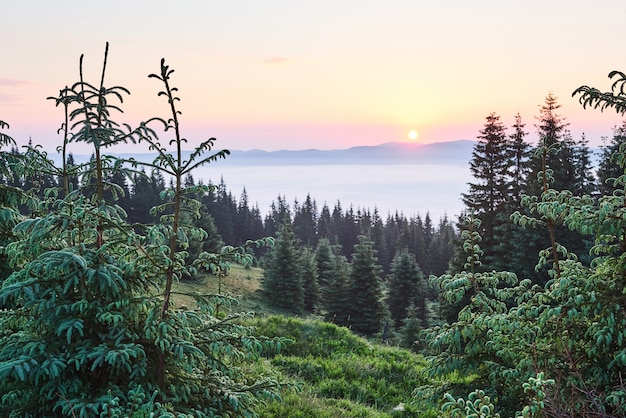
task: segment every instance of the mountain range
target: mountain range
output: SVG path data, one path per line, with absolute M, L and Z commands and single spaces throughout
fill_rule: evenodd
M 326 150 L 315 149 L 266 151 L 258 149 L 248 150 L 230 150 L 230 156 L 219 162 L 219 166 L 272 166 L 295 165 L 373 165 L 418 164 L 467 164 L 470 160 L 475 142 L 470 140 L 458 140 L 452 141 L 426 144 L 403 142 L 390 142 L 372 146 L 357 146 L 346 149 Z M 149 153 L 126 153 L 118 154 L 122 158 L 134 158 L 140 161 L 151 161 L 157 154 Z M 89 155 L 75 156 L 76 162 L 88 161 Z M 184 151 L 184 159 L 190 155 L 192 151 Z
M 470 159 L 475 142 L 468 140 L 453 141 L 427 144 L 400 142 L 390 142 L 374 146 L 357 146 L 346 149 L 330 150 L 319 150 L 315 149 L 270 151 L 256 150 L 243 151 L 233 150 L 228 158 L 219 164 L 236 165 L 357 165 L 421 164 L 467 164 Z

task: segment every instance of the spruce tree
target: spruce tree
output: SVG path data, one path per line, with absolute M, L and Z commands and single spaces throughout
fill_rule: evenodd
M 399 251 L 394 258 L 391 268 L 392 272 L 387 281 L 387 287 L 388 291 L 386 301 L 389 311 L 395 327 L 399 327 L 406 316 L 410 305 L 417 309 L 421 318 L 425 323 L 425 287 L 423 281 L 423 274 L 417 263 L 414 255 L 405 248 Z
M 216 303 L 234 301 L 221 297 L 190 294 L 197 302 L 195 309 L 177 308 L 172 298 L 174 282 L 200 268 L 227 269 L 230 261 L 250 262 L 241 249 L 229 248 L 219 254 L 204 254 L 191 265 L 185 262 L 185 249 L 190 237 L 202 235 L 201 231 L 183 222 L 180 216 L 184 210 L 196 213 L 200 204 L 192 198 L 199 190 L 182 187 L 182 177 L 194 168 L 227 155 L 228 151 L 219 151 L 207 157 L 202 154 L 212 148 L 213 138 L 196 147 L 188 161 L 182 160 L 179 113 L 176 109 L 176 89 L 169 84 L 172 72 L 162 59 L 160 74 L 150 75 L 164 84 L 159 95 L 167 98 L 172 113 L 167 120 L 156 118 L 150 121 L 172 129 L 176 151 L 168 153 L 147 123 L 129 132 L 110 118 L 118 108 L 114 102 L 128 92 L 125 88 L 104 86 L 107 50 L 100 84 L 89 84 L 83 78 L 81 57 L 80 80 L 60 95 L 57 105 L 66 103 L 68 90 L 75 108 L 67 109 L 63 130 L 71 130 L 71 135 L 64 135 L 63 149 L 71 142 L 85 142 L 94 148 L 93 164 L 85 165 L 82 178 L 89 178 L 88 187 L 69 193 L 49 193 L 38 204 L 38 213 L 15 226 L 15 239 L 7 245 L 6 253 L 16 270 L 1 284 L 0 293 L 0 330 L 0 417 L 179 416 L 253 416 L 256 396 L 275 398 L 277 384 L 269 379 L 257 380 L 241 367 L 241 360 L 258 357 L 263 345 L 271 348 L 240 321 L 251 317 L 243 314 L 228 314 L 221 319 L 214 316 Z M 121 209 L 105 199 L 106 181 L 111 173 L 109 161 L 116 165 L 122 161 L 104 153 L 111 147 L 126 141 L 146 143 L 159 155 L 149 166 L 174 176 L 174 188 L 167 190 L 165 201 L 154 210 L 161 215 L 159 224 L 143 226 L 141 234 L 127 224 Z M 33 174 L 49 168 L 48 162 L 41 158 L 38 164 L 27 164 Z
M 407 309 L 406 315 L 402 320 L 402 324 L 399 329 L 400 339 L 400 346 L 416 352 L 422 348 L 422 344 L 420 342 L 420 333 L 426 325 L 422 320 L 420 310 L 412 302 Z
M 240 245 L 244 244 L 248 240 L 253 240 L 258 239 L 264 236 L 264 228 L 260 213 L 258 206 L 254 207 L 250 207 L 248 196 L 246 189 L 244 187 L 237 209 L 236 220 L 234 228 L 235 230 L 235 244 Z
M 517 273 L 519 277 L 532 277 L 535 273 L 533 264 L 528 262 L 528 254 L 524 248 L 526 242 L 534 231 L 529 231 L 510 221 L 511 214 L 521 209 L 522 196 L 526 191 L 529 180 L 529 163 L 532 156 L 531 146 L 526 140 L 527 133 L 521 116 L 518 112 L 515 116 L 515 122 L 512 126 L 513 132 L 508 136 L 507 163 L 509 167 L 508 178 L 508 194 L 505 201 L 505 210 L 498 215 L 499 219 L 498 226 L 495 231 L 496 235 L 495 244 L 496 252 L 502 256 L 494 260 L 491 266 L 495 270 L 507 270 Z
M 626 120 L 624 120 L 621 126 L 614 128 L 613 135 L 609 141 L 603 145 L 600 156 L 599 166 L 597 172 L 597 187 L 599 195 L 604 196 L 611 195 L 619 188 L 616 188 L 613 181 L 609 181 L 609 179 L 616 179 L 623 173 L 614 156 L 622 144 L 626 142 Z
M 562 158 L 568 156 L 567 153 L 561 153 L 561 149 L 564 145 L 563 141 L 566 130 L 569 123 L 565 122 L 565 118 L 558 113 L 561 107 L 556 96 L 551 93 L 549 93 L 540 109 L 540 113 L 537 118 L 538 122 L 536 126 L 539 138 L 539 142 L 533 151 L 533 156 L 530 169 L 528 187 L 525 192 L 529 195 L 538 196 L 542 193 L 543 189 L 542 182 L 538 174 L 543 171 L 544 165 L 550 169 L 553 173 L 553 178 L 552 187 L 557 190 L 563 190 L 568 188 L 571 184 L 572 178 L 567 174 L 572 172 L 573 161 Z M 547 150 L 544 154 L 543 150 Z
M 316 248 L 315 255 L 316 266 L 318 274 L 317 278 L 319 291 L 321 309 L 326 312 L 328 311 L 328 302 L 332 297 L 332 291 L 331 286 L 334 281 L 337 274 L 335 255 L 328 239 L 326 238 L 320 239 Z
M 320 292 L 318 284 L 318 272 L 315 254 L 310 247 L 305 247 L 301 250 L 299 259 L 302 278 L 304 305 L 304 311 L 308 313 L 316 313 L 319 307 Z
M 359 236 L 351 262 L 350 275 L 347 290 L 350 302 L 347 308 L 349 315 L 349 324 L 353 331 L 366 335 L 372 335 L 382 330 L 382 323 L 386 313 L 382 298 L 382 282 L 379 276 L 380 269 L 376 262 L 372 243 L 366 236 Z
M 283 225 L 276 238 L 274 246 L 269 253 L 266 262 L 263 281 L 263 289 L 270 303 L 274 306 L 281 308 L 287 309 L 295 313 L 302 313 L 304 309 L 304 291 L 302 274 L 296 240 L 292 230 L 290 222 L 287 220 Z
M 463 201 L 469 213 L 476 218 L 481 220 L 481 234 L 484 238 L 483 248 L 485 252 L 485 264 L 487 269 L 492 268 L 492 264 L 507 254 L 497 251 L 497 232 L 504 222 L 508 222 L 505 203 L 509 195 L 509 165 L 508 154 L 509 144 L 505 132 L 505 128 L 496 114 L 492 113 L 487 116 L 485 124 L 478 137 L 478 141 L 475 145 L 470 163 L 470 168 L 474 181 L 469 183 L 469 191 L 463 195 Z
M 335 235 L 335 229 L 332 220 L 330 211 L 328 205 L 325 203 L 321 209 L 317 224 L 317 229 L 319 238 L 325 238 L 332 241 L 336 242 Z
M 344 255 L 337 254 L 333 257 L 334 263 L 334 273 L 328 286 L 324 296 L 324 301 L 325 315 L 328 321 L 341 326 L 349 326 L 350 322 L 350 304 L 352 301 L 352 296 L 350 292 L 350 265 Z

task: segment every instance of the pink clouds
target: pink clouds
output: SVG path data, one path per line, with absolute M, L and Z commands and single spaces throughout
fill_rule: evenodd
M 0 86 L 13 87 L 19 87 L 28 85 L 32 84 L 30 81 L 26 80 L 22 80 L 6 78 L 0 78 Z
M 274 57 L 270 57 L 263 60 L 264 63 L 273 64 L 281 64 L 286 62 L 287 60 L 287 58 L 286 57 L 276 56 Z

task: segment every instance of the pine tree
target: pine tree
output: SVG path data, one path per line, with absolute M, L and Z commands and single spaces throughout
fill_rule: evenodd
M 182 188 L 182 179 L 192 168 L 226 156 L 228 151 L 219 151 L 207 157 L 201 154 L 211 149 L 214 139 L 208 140 L 195 149 L 186 165 L 182 165 L 180 128 L 174 88 L 169 84 L 172 72 L 162 59 L 160 74 L 150 76 L 161 81 L 171 110 L 168 120 L 156 118 L 174 131 L 175 153 L 169 154 L 146 123 L 129 133 L 110 118 L 117 107 L 113 102 L 128 92 L 120 87 L 104 88 L 107 48 L 100 85 L 84 82 L 81 62 L 81 81 L 62 91 L 56 105 L 64 103 L 69 89 L 76 108 L 66 109 L 67 120 L 62 129 L 72 129 L 72 135 L 64 135 L 66 147 L 70 140 L 90 144 L 94 149 L 93 163 L 83 167 L 93 194 L 84 194 L 88 189 L 62 194 L 50 193 L 40 202 L 37 216 L 25 219 L 15 227 L 15 240 L 7 245 L 6 253 L 16 269 L 0 288 L 0 304 L 7 308 L 0 311 L 0 416 L 10 417 L 103 416 L 252 416 L 255 397 L 275 398 L 277 383 L 269 379 L 258 380 L 242 369 L 240 360 L 259 356 L 263 345 L 273 346 L 253 336 L 250 328 L 241 323 L 250 315 L 227 314 L 222 320 L 214 316 L 216 302 L 234 302 L 226 298 L 194 295 L 198 306 L 193 310 L 175 308 L 172 297 L 172 283 L 200 268 L 226 269 L 231 261 L 251 261 L 238 248 L 231 248 L 220 254 L 204 255 L 190 265 L 185 263 L 184 249 L 190 237 L 201 235 L 200 231 L 181 221 L 180 215 L 185 209 L 195 214 L 200 204 L 191 197 L 200 190 Z M 105 200 L 105 184 L 111 173 L 108 161 L 117 165 L 122 161 L 103 152 L 117 143 L 131 141 L 148 143 L 159 155 L 149 166 L 173 175 L 175 182 L 164 203 L 155 210 L 162 215 L 160 224 L 142 226 L 146 234 L 139 234 L 125 222 L 123 211 Z M 50 166 L 43 158 L 39 163 L 26 165 L 32 174 Z
M 235 234 L 235 244 L 240 245 L 244 244 L 248 240 L 255 240 L 264 236 L 264 229 L 258 206 L 251 208 L 250 209 L 248 195 L 246 189 L 244 188 L 238 205 L 235 224 L 234 226 Z
M 549 168 L 553 173 L 553 180 L 552 187 L 557 190 L 562 190 L 567 189 L 570 184 L 572 179 L 568 176 L 568 172 L 572 173 L 573 161 L 563 159 L 564 155 L 560 153 L 563 143 L 563 137 L 569 124 L 565 122 L 565 118 L 561 116 L 558 112 L 561 106 L 557 101 L 557 97 L 550 93 L 545 97 L 545 102 L 540 109 L 540 114 L 537 118 L 539 124 L 535 126 L 538 130 L 539 142 L 534 150 L 534 154 L 531 163 L 528 186 L 526 194 L 534 196 L 539 196 L 543 189 L 541 179 L 538 178 L 539 172 L 543 171 L 544 162 L 542 160 L 545 156 L 545 166 Z M 548 151 L 545 154 L 541 151 L 544 149 Z
M 349 323 L 354 332 L 366 335 L 372 335 L 382 330 L 382 323 L 386 313 L 382 298 L 382 282 L 378 274 L 379 270 L 373 250 L 372 242 L 364 236 L 359 236 L 351 262 L 350 277 L 347 288 L 351 303 L 346 307 L 349 314 Z
M 304 309 L 304 291 L 302 274 L 296 240 L 292 230 L 290 222 L 287 220 L 283 225 L 276 238 L 274 247 L 270 251 L 265 267 L 263 282 L 263 289 L 270 303 L 274 306 L 281 308 L 287 309 L 295 313 L 301 313 Z
M 349 284 L 350 280 L 350 265 L 345 257 L 341 254 L 337 254 L 333 257 L 334 263 L 334 273 L 325 293 L 324 300 L 325 313 L 327 320 L 341 326 L 349 326 L 350 322 L 350 304 L 352 300 L 352 296 L 350 292 Z
M 486 119 L 485 124 L 478 137 L 478 141 L 474 147 L 470 164 L 470 170 L 474 178 L 474 182 L 469 183 L 469 191 L 463 195 L 463 200 L 468 212 L 481 221 L 481 234 L 484 238 L 483 248 L 485 252 L 485 264 L 487 269 L 492 268 L 492 264 L 502 257 L 507 255 L 496 251 L 497 247 L 497 232 L 504 222 L 508 223 L 505 203 L 509 195 L 509 146 L 504 126 L 497 115 L 491 113 Z
M 597 187 L 599 195 L 603 196 L 611 195 L 617 190 L 613 181 L 609 181 L 609 179 L 616 179 L 623 173 L 614 156 L 622 144 L 626 142 L 626 120 L 624 120 L 621 126 L 614 128 L 613 135 L 608 143 L 603 144 L 599 165 L 597 172 Z
M 336 243 L 335 234 L 336 236 L 335 228 L 333 224 L 330 211 L 328 205 L 325 203 L 320 212 L 317 225 L 318 235 L 320 239 L 325 238 L 332 241 Z
M 371 232 L 370 239 L 372 240 L 374 249 L 379 258 L 379 261 L 383 267 L 384 272 L 387 273 L 389 272 L 389 265 L 383 262 L 387 249 L 385 246 L 384 233 L 384 224 L 382 219 L 379 214 L 378 210 L 375 208 L 371 218 Z
M 284 196 L 279 195 L 276 202 L 272 200 L 269 213 L 266 215 L 264 224 L 266 233 L 269 235 L 274 236 L 282 227 L 287 222 L 292 223 L 291 212 L 290 208 Z
M 521 196 L 524 191 L 524 186 L 528 180 L 529 165 L 529 161 L 531 157 L 531 147 L 526 140 L 527 132 L 524 131 L 525 125 L 522 121 L 521 115 L 519 113 L 515 115 L 515 122 L 512 126 L 514 132 L 508 136 L 506 155 L 507 155 L 507 165 L 510 167 L 508 175 L 509 179 L 509 192 L 507 197 L 511 200 L 510 207 L 518 208 L 521 201 Z
M 425 323 L 425 289 L 423 281 L 423 274 L 417 263 L 414 255 L 405 248 L 399 251 L 394 258 L 392 265 L 392 272 L 388 280 L 387 285 L 388 292 L 386 302 L 395 327 L 399 327 L 406 316 L 410 305 L 412 305 L 418 310 L 421 317 Z
M 308 313 L 316 313 L 319 307 L 320 292 L 318 284 L 318 272 L 315 254 L 310 247 L 304 247 L 301 251 L 299 259 L 302 278 L 304 306 L 304 311 Z
M 217 187 L 216 196 L 216 203 L 215 212 L 211 213 L 214 218 L 215 223 L 218 230 L 225 242 L 230 242 L 235 243 L 236 234 L 235 231 L 235 221 L 237 213 L 237 205 L 236 200 L 225 184 L 223 177 L 222 177 Z
M 294 233 L 301 243 L 306 246 L 313 247 L 317 245 L 318 236 L 317 231 L 318 216 L 317 212 L 317 208 L 315 200 L 311 198 L 310 194 L 307 194 L 306 200 L 302 205 L 298 205 L 296 201 L 294 204 L 294 210 L 293 227 Z
M 412 302 L 407 309 L 406 315 L 402 320 L 402 324 L 399 329 L 400 339 L 401 337 L 400 344 L 403 347 L 411 350 L 417 352 L 422 348 L 422 344 L 420 344 L 420 333 L 425 326 L 424 322 L 422 320 L 420 311 Z
M 501 256 L 493 261 L 490 267 L 496 270 L 507 270 L 517 273 L 519 277 L 531 277 L 535 274 L 533 264 L 528 262 L 528 253 L 523 248 L 533 232 L 525 229 L 510 221 L 511 214 L 521 209 L 522 196 L 526 191 L 529 180 L 530 161 L 532 154 L 530 145 L 526 140 L 525 125 L 522 121 L 521 116 L 518 112 L 515 116 L 515 122 L 512 127 L 513 131 L 508 138 L 507 157 L 509 169 L 508 176 L 508 195 L 505 202 L 505 210 L 498 214 L 498 226 L 495 230 L 495 252 Z
M 351 249 L 358 243 L 359 228 L 356 215 L 352 206 L 343 213 L 339 202 L 338 201 L 333 214 L 333 219 L 337 228 L 338 243 L 344 251 L 343 255 L 350 259 L 351 255 Z
M 76 169 L 77 165 L 75 161 L 74 157 L 71 152 L 67 157 L 65 166 L 67 171 L 65 176 L 60 176 L 60 180 L 59 185 L 60 188 L 65 188 L 63 181 L 64 178 L 67 178 L 67 192 L 78 190 L 79 186 L 79 180 L 76 174 Z
M 320 295 L 320 304 L 323 311 L 329 311 L 328 302 L 332 297 L 332 291 L 331 286 L 337 276 L 335 255 L 327 238 L 320 239 L 316 248 L 315 255 L 316 265 L 318 274 L 317 278 Z
M 579 141 L 574 141 L 573 148 L 574 170 L 574 189 L 572 191 L 576 196 L 593 195 L 597 193 L 596 184 L 596 180 L 593 172 L 592 153 L 589 147 L 589 142 L 584 133 L 583 133 Z

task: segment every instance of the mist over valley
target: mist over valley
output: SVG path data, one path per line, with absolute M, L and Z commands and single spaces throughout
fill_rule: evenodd
M 274 151 L 252 150 L 232 150 L 228 157 L 197 168 L 193 175 L 195 180 L 218 185 L 222 180 L 238 201 L 245 187 L 250 206 L 258 205 L 263 216 L 267 213 L 272 202 L 282 195 L 291 206 L 294 201 L 303 202 L 309 194 L 316 202 L 319 210 L 325 203 L 332 209 L 339 200 L 343 208 L 378 210 L 381 217 L 398 212 L 408 216 L 429 214 L 434 221 L 443 216 L 454 217 L 462 210 L 461 196 L 467 189 L 467 183 L 471 178 L 468 165 L 475 141 L 459 140 L 428 144 L 392 142 L 374 146 L 361 146 L 338 150 L 288 150 Z M 154 158 L 154 154 L 144 153 L 131 154 L 126 153 L 119 156 L 148 162 Z M 75 156 L 76 162 L 86 162 L 90 156 Z M 218 141 L 214 150 L 220 150 Z

